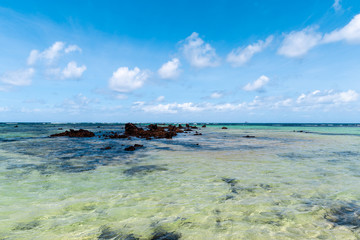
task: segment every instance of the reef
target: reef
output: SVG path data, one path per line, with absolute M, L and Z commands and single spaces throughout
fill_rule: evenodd
M 78 130 L 69 129 L 71 130 L 63 132 L 62 133 L 54 134 L 50 135 L 50 137 L 59 137 L 63 136 L 72 137 L 93 137 L 96 135 L 92 132 L 87 130 L 82 129 Z
M 124 174 L 128 175 L 143 174 L 144 174 L 156 171 L 165 171 L 168 169 L 159 166 L 157 165 L 142 165 L 140 166 L 136 166 L 131 168 L 124 171 Z
M 134 151 L 139 148 L 143 147 L 143 145 L 137 144 L 132 145 L 134 146 L 130 146 L 124 149 L 126 151 Z
M 345 202 L 333 207 L 325 214 L 324 218 L 330 222 L 334 223 L 336 225 L 349 227 L 353 229 L 357 229 L 360 228 L 360 206 L 354 203 L 350 202 Z

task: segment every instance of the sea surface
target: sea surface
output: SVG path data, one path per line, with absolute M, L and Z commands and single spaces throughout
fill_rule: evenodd
M 172 139 L 106 139 L 101 135 L 111 131 L 124 132 L 123 124 L 0 123 L 0 239 L 119 239 L 127 240 L 144 239 L 290 239 L 360 239 L 360 126 L 356 124 L 210 124 L 198 130 L 202 135 L 194 135 L 195 131 L 178 135 Z M 82 129 L 94 131 L 97 137 L 89 138 L 48 137 L 49 135 L 71 129 Z M 132 144 L 141 144 L 145 146 L 132 152 L 123 150 Z M 246 134 L 256 138 L 245 138 Z

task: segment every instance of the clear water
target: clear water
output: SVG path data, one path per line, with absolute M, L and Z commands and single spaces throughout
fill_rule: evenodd
M 157 231 L 180 234 L 182 239 L 360 239 L 360 128 L 356 125 L 283 125 L 279 124 L 259 125 L 227 125 L 227 130 L 220 129 L 223 125 L 210 125 L 200 130 L 204 135 L 182 134 L 171 140 L 162 140 L 83 138 L 49 138 L 48 136 L 71 128 L 92 130 L 98 135 L 102 132 L 123 130 L 121 124 L 17 124 L 0 124 L 0 239 L 151 239 Z M 144 148 L 127 153 L 124 148 L 135 143 L 143 144 Z M 244 135 L 253 135 L 257 138 L 243 138 Z M 110 151 L 102 149 L 111 145 Z

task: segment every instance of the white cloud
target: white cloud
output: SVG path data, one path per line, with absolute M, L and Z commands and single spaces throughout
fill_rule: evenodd
M 342 1 L 340 0 L 334 0 L 334 2 L 332 6 L 333 7 L 335 11 L 337 11 L 341 10 L 342 7 L 340 2 Z
M 323 91 L 316 90 L 308 94 L 302 94 L 296 98 L 290 98 L 276 97 L 272 96 L 263 98 L 256 96 L 252 101 L 236 103 L 226 103 L 214 104 L 206 102 L 198 103 L 189 102 L 185 103 L 169 103 L 165 104 L 161 103 L 157 104 L 147 104 L 144 102 L 139 102 L 133 103 L 133 108 L 142 110 L 142 111 L 155 114 L 160 113 L 169 113 L 174 114 L 184 112 L 193 112 L 191 113 L 206 111 L 228 112 L 231 111 L 249 111 L 257 109 L 268 110 L 277 110 L 286 109 L 292 111 L 302 111 L 304 112 L 313 110 L 326 111 L 332 108 L 338 108 L 339 110 L 343 110 L 345 106 L 349 107 L 351 103 L 355 102 L 359 99 L 359 95 L 356 91 L 352 90 L 337 92 L 333 90 Z M 354 107 L 358 110 L 358 105 Z
M 163 96 L 159 96 L 156 100 L 156 101 L 161 102 L 166 98 Z
M 62 78 L 66 79 L 73 78 L 80 78 L 85 70 L 87 69 L 85 65 L 79 66 L 76 65 L 78 64 L 74 61 L 72 61 L 67 64 L 67 66 L 63 69 L 62 74 Z
M 178 77 L 180 73 L 179 66 L 180 66 L 180 62 L 178 58 L 173 58 L 173 59 L 162 65 L 160 69 L 159 68 L 158 73 L 162 79 L 172 79 Z
M 115 97 L 115 98 L 120 100 L 124 100 L 128 98 L 128 96 L 124 94 L 117 94 Z
M 223 95 L 222 93 L 218 92 L 213 92 L 210 96 L 210 98 L 215 99 L 221 98 Z
M 189 61 L 191 65 L 198 68 L 209 67 L 214 67 L 219 65 L 219 59 L 214 48 L 212 48 L 210 44 L 206 43 L 200 38 L 198 33 L 194 32 L 190 35 L 190 36 L 186 38 L 182 47 L 183 53 L 187 60 Z
M 65 43 L 60 41 L 56 41 L 53 45 L 41 52 L 40 51 L 35 49 L 31 51 L 27 60 L 27 64 L 29 65 L 33 65 L 40 61 L 48 65 L 52 64 L 52 63 L 62 55 L 77 51 L 80 52 L 83 50 L 78 46 L 76 45 L 68 45 L 67 48 Z
M 82 52 L 82 50 L 79 46 L 75 45 L 70 45 L 66 48 L 65 49 L 65 53 L 76 52 L 74 51 Z
M 57 58 L 58 58 L 64 48 L 65 44 L 63 42 L 57 41 L 59 42 L 56 42 L 51 46 L 47 49 L 46 49 L 42 52 L 37 51 L 39 50 L 33 50 L 31 51 L 27 61 L 28 64 L 31 65 L 35 64 L 36 62 L 40 60 L 44 60 L 46 62 L 44 63 L 50 64 Z
M 335 30 L 328 34 L 325 34 L 324 37 L 323 42 L 326 43 L 341 41 L 346 41 L 352 43 L 360 43 L 360 14 L 358 14 L 345 26 L 343 28 Z
M 335 92 L 334 90 L 330 90 L 324 91 L 317 90 L 307 94 L 302 94 L 297 98 L 296 103 L 300 104 L 311 105 L 315 106 L 321 104 L 339 104 L 353 102 L 357 100 L 359 96 L 359 94 L 353 90 L 349 90 L 344 92 Z
M 285 35 L 285 37 L 277 53 L 289 57 L 300 57 L 304 55 L 311 49 L 318 45 L 330 43 L 334 42 L 345 41 L 351 43 L 360 43 L 360 14 L 358 14 L 346 25 L 342 28 L 333 31 L 329 33 L 324 34 L 316 32 L 314 28 L 310 27 L 297 32 L 295 31 Z M 340 2 L 335 1 L 334 5 L 335 4 Z
M 141 109 L 146 112 L 153 113 L 176 113 L 180 111 L 191 112 L 196 112 L 205 110 L 202 107 L 198 106 L 191 102 L 186 102 L 188 103 L 180 103 L 182 104 L 174 103 L 165 104 L 151 105 L 141 105 Z
M 320 42 L 322 38 L 322 34 L 319 33 L 314 30 L 314 28 L 306 28 L 300 31 L 294 31 L 286 35 L 279 49 L 278 50 L 278 54 L 280 54 L 289 57 L 300 57 L 304 55 L 311 49 L 320 43 Z
M 13 71 L 5 73 L 0 77 L 0 81 L 8 85 L 17 86 L 25 86 L 30 85 L 32 81 L 31 79 L 35 72 L 36 71 L 32 68 L 27 68 L 29 69 Z
M 0 112 L 5 112 L 9 111 L 9 108 L 7 107 L 0 107 Z
M 251 83 L 249 83 L 242 88 L 246 91 L 256 91 L 260 90 L 268 83 L 270 79 L 267 76 L 263 75 L 258 78 L 258 79 Z
M 227 61 L 232 64 L 233 67 L 241 66 L 250 60 L 253 56 L 253 55 L 262 51 L 272 42 L 273 38 L 273 36 L 269 36 L 265 41 L 259 40 L 258 42 L 248 46 L 244 48 L 240 47 L 231 51 L 228 55 L 227 57 Z
M 137 67 L 136 67 L 132 70 L 131 70 L 127 67 L 119 67 L 115 73 L 114 71 L 112 76 L 109 80 L 109 85 L 110 89 L 111 89 L 118 92 L 129 92 L 142 87 L 144 83 L 148 77 L 148 73 L 146 71 L 142 71 Z

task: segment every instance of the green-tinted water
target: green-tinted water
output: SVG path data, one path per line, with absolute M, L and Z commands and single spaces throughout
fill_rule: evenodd
M 201 130 L 204 135 L 182 134 L 171 140 L 105 139 L 99 138 L 79 139 L 57 138 L 46 138 L 50 133 L 59 132 L 58 128 L 82 127 L 96 132 L 121 129 L 122 125 L 78 125 L 21 125 L 17 128 L 3 124 L 0 128 L 0 217 L 0 239 L 117 239 L 151 239 L 156 232 L 174 232 L 183 239 L 359 239 L 360 193 L 359 183 L 360 177 L 360 127 L 256 126 L 229 125 L 227 130 L 221 130 L 222 125 L 209 126 Z M 135 143 L 145 144 L 145 148 L 129 153 L 122 150 L 127 146 Z M 245 135 L 253 135 L 257 138 L 244 138 Z M 111 150 L 101 150 L 107 146 L 111 146 Z

